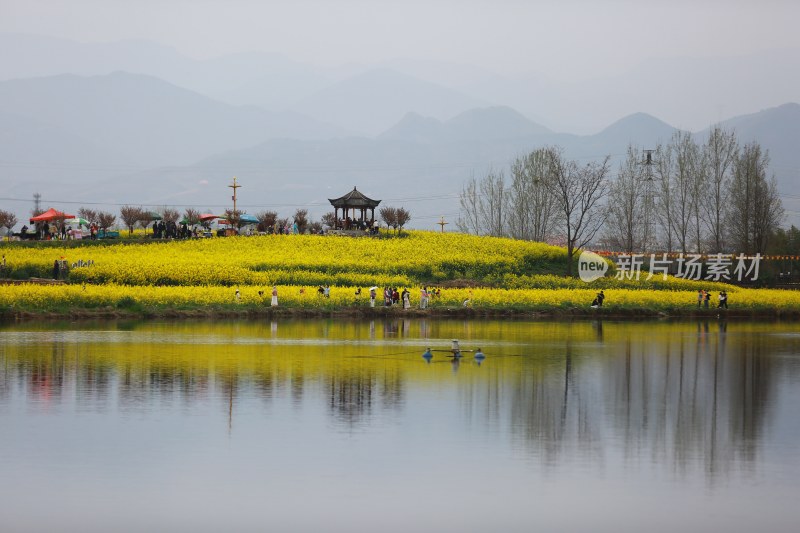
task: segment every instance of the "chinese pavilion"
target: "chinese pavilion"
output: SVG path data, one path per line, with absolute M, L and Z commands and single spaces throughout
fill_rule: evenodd
M 336 228 L 341 228 L 346 230 L 362 228 L 363 229 L 367 226 L 373 226 L 375 219 L 375 208 L 380 204 L 381 200 L 374 200 L 367 197 L 363 194 L 354 186 L 354 189 L 345 195 L 339 198 L 329 200 L 334 209 Z M 370 210 L 369 217 L 367 219 L 367 211 Z M 339 212 L 340 208 L 342 210 L 340 218 Z

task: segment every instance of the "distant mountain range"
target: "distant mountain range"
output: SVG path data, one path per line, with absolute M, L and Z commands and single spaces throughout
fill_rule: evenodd
M 317 217 L 328 210 L 327 199 L 342 195 L 356 185 L 367 194 L 384 200 L 384 205 L 404 205 L 412 209 L 415 227 L 427 227 L 442 214 L 452 220 L 458 212 L 458 194 L 467 177 L 483 175 L 489 168 L 504 170 L 513 158 L 544 145 L 561 145 L 569 157 L 591 160 L 611 155 L 616 161 L 623 157 L 629 142 L 646 149 L 668 141 L 676 128 L 646 113 L 632 113 L 591 136 L 555 132 L 507 106 L 464 107 L 479 103 L 455 92 L 386 71 L 364 73 L 365 84 L 359 92 L 352 79 L 306 100 L 306 110 L 319 106 L 314 115 L 328 114 L 331 124 L 295 111 L 270 112 L 255 106 L 234 106 L 147 75 L 116 72 L 100 76 L 61 75 L 0 81 L 0 177 L 6 197 L 27 199 L 36 191 L 52 202 L 92 202 L 112 204 L 187 205 L 220 210 L 227 205 L 230 191 L 225 185 L 236 174 L 244 186 L 240 192 L 245 208 L 252 212 L 271 208 L 288 215 L 302 205 Z M 800 105 L 792 103 L 723 121 L 744 142 L 755 140 L 771 152 L 772 168 L 784 193 L 793 191 L 800 179 L 800 150 L 796 149 L 800 131 Z M 371 90 L 383 93 L 395 85 L 398 97 L 361 103 L 372 110 L 374 121 L 353 120 L 350 125 L 359 130 L 375 130 L 375 136 L 353 136 L 345 126 L 347 110 L 360 104 Z M 790 216 L 796 218 L 800 205 L 787 195 Z M 378 131 L 378 126 L 396 115 L 394 123 Z M 424 113 L 425 108 L 441 111 L 433 116 Z
M 396 124 L 377 137 L 382 140 L 399 140 L 430 143 L 437 142 L 481 141 L 493 140 L 498 141 L 534 137 L 553 133 L 548 129 L 528 119 L 518 112 L 508 107 L 499 106 L 490 108 L 471 109 L 445 121 L 423 116 L 415 112 L 409 112 Z
M 0 32 L 0 81 L 63 74 L 99 76 L 121 71 L 152 76 L 230 105 L 255 105 L 269 111 L 295 111 L 324 122 L 331 122 L 355 135 L 372 136 L 391 127 L 409 111 L 443 120 L 477 107 L 508 106 L 552 130 L 584 134 L 595 133 L 619 117 L 645 110 L 682 129 L 696 130 L 729 117 L 800 100 L 800 49 L 770 49 L 747 55 L 704 57 L 701 50 L 695 56 L 653 58 L 630 70 L 592 79 L 582 79 L 579 72 L 570 72 L 571 80 L 552 79 L 535 72 L 498 73 L 486 68 L 428 60 L 395 59 L 372 65 L 348 64 L 333 68 L 314 66 L 271 53 L 248 52 L 200 60 L 183 55 L 173 48 L 148 41 L 129 40 L 103 43 L 82 43 L 64 39 Z
M 326 88 L 297 102 L 291 109 L 334 124 L 339 124 L 351 131 L 361 132 L 369 136 L 375 136 L 410 111 L 440 119 L 449 118 L 465 110 L 488 104 L 448 88 L 387 69 L 371 69 Z
M 122 155 L 123 160 L 149 165 L 165 165 L 188 164 L 211 153 L 242 147 L 275 137 L 306 139 L 335 137 L 343 134 L 343 130 L 293 112 L 269 112 L 253 106 L 231 106 L 149 76 L 118 72 L 107 75 L 86 77 L 71 74 L 0 82 L 0 113 L 19 115 L 56 129 L 71 136 L 76 143 L 80 138 L 89 145 Z M 50 158 L 48 152 L 56 147 L 52 143 L 45 144 L 34 138 L 33 142 L 45 158 Z

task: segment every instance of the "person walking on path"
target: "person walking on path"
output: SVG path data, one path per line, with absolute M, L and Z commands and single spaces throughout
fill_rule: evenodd
M 428 304 L 428 294 L 427 287 L 423 287 L 420 292 L 420 308 L 422 309 L 426 309 Z
M 709 291 L 704 291 L 704 308 L 708 309 L 711 296 Z
M 369 289 L 370 303 L 370 307 L 374 308 L 375 307 L 376 295 L 376 291 L 377 287 L 373 287 Z
M 273 285 L 272 291 L 271 306 L 273 307 L 277 307 L 278 305 L 278 294 L 277 287 Z
M 405 287 L 402 293 L 403 308 L 405 309 L 409 309 L 410 307 L 410 293 Z
M 698 289 L 697 302 L 697 306 L 700 307 L 701 307 L 704 297 L 702 288 L 699 291 Z

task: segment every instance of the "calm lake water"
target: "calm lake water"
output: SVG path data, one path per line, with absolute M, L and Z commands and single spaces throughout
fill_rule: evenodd
M 0 326 L 0 531 L 318 531 L 369 532 L 660 531 L 796 532 L 800 523 L 800 324 L 729 322 L 601 322 L 437 321 L 415 319 L 382 321 L 171 322 L 33 323 Z M 487 358 L 479 365 L 468 352 L 459 363 L 437 351 L 429 364 L 420 356 L 426 348 L 447 349 L 455 337 L 464 349 L 482 348 Z

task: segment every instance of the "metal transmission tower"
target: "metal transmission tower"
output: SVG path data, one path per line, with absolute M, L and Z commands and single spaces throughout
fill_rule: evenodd
M 646 251 L 652 251 L 655 247 L 657 243 L 657 238 L 654 218 L 655 214 L 654 188 L 653 167 L 655 163 L 653 157 L 654 149 L 643 150 L 644 157 L 642 164 L 644 167 L 644 174 L 643 178 L 644 186 L 644 237 L 643 241 Z
M 41 208 L 41 194 L 37 192 L 33 194 L 34 202 L 33 216 L 37 216 L 42 213 Z

